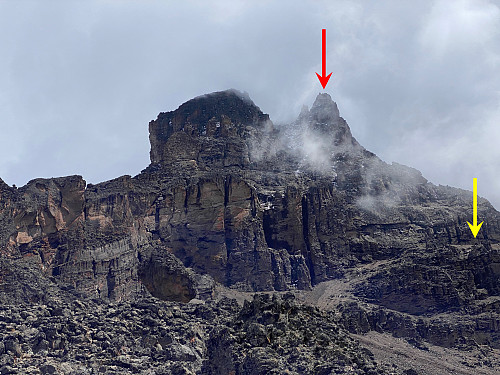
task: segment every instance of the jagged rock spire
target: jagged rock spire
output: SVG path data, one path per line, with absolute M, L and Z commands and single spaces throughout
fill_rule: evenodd
M 319 93 L 309 111 L 303 108 L 296 123 L 306 124 L 309 130 L 315 135 L 321 138 L 332 147 L 345 146 L 345 147 L 360 146 L 354 138 L 346 121 L 340 116 L 337 104 L 332 99 L 330 95 L 326 93 Z
M 326 93 L 319 93 L 310 111 L 311 117 L 318 122 L 322 122 L 337 121 L 340 117 L 338 108 L 336 103 L 332 99 L 330 95 Z

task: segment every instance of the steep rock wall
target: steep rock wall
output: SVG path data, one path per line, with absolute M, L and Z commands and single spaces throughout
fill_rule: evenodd
M 151 165 L 136 177 L 126 176 L 88 187 L 80 176 L 34 180 L 18 190 L 0 182 L 1 253 L 8 257 L 35 256 L 44 272 L 72 285 L 82 293 L 100 298 L 123 299 L 162 288 L 144 270 L 144 263 L 153 268 L 172 255 L 181 261 L 182 267 L 158 265 L 167 283 L 178 279 L 178 288 L 189 297 L 196 288 L 187 273 L 208 274 L 219 283 L 245 290 L 268 290 L 307 289 L 320 282 L 343 276 L 346 269 L 382 260 L 407 260 L 371 281 L 380 289 L 360 288 L 359 295 L 379 302 L 384 306 L 403 311 L 414 302 L 411 298 L 420 298 L 414 313 L 464 306 L 486 295 L 498 295 L 498 249 L 495 245 L 500 242 L 500 215 L 486 200 L 479 199 L 479 211 L 485 223 L 477 238 L 473 238 L 466 224 L 470 214 L 470 193 L 456 189 L 432 185 L 416 170 L 396 164 L 388 165 L 358 144 L 335 104 L 327 94 L 319 95 L 311 110 L 303 110 L 297 121 L 290 126 L 291 134 L 279 129 L 244 94 L 228 91 L 193 99 L 172 112 L 163 113 L 150 123 Z M 322 158 L 304 151 L 304 135 L 325 140 L 319 146 Z M 459 251 L 446 251 L 452 246 L 476 246 L 478 256 L 463 257 Z M 151 258 L 150 248 L 161 249 L 164 256 Z

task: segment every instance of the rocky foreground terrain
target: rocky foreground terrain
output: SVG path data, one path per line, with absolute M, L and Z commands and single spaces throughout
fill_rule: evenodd
M 442 374 L 500 374 L 500 215 L 486 200 L 479 198 L 479 217 L 484 223 L 476 239 L 467 226 L 471 213 L 472 192 L 431 184 L 417 170 L 398 164 L 387 164 L 358 143 L 328 94 L 319 94 L 311 109 L 304 107 L 295 123 L 277 127 L 245 94 L 230 90 L 194 98 L 171 112 L 161 113 L 149 125 L 152 163 L 136 177 L 124 176 L 93 186 L 77 176 L 33 180 L 21 189 L 0 183 L 0 374 Z

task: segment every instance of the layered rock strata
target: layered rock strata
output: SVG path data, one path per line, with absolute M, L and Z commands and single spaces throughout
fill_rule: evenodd
M 304 108 L 296 121 L 285 127 L 275 126 L 245 94 L 230 90 L 192 99 L 173 111 L 160 114 L 156 120 L 150 122 L 151 164 L 136 177 L 124 176 L 95 185 L 89 185 L 79 176 L 32 180 L 24 187 L 14 189 L 0 180 L 0 291 L 7 299 L 15 295 L 28 301 L 42 299 L 29 287 L 16 295 L 11 286 L 12 275 L 26 263 L 40 274 L 64 284 L 76 294 L 109 301 L 127 301 L 151 295 L 161 299 L 186 302 L 192 299 L 212 298 L 216 283 L 241 291 L 263 291 L 308 290 L 322 282 L 347 277 L 358 268 L 369 270 L 365 278 L 353 287 L 352 293 L 358 300 L 392 312 L 419 317 L 431 317 L 437 314 L 489 314 L 491 319 L 486 328 L 471 328 L 478 332 L 489 331 L 482 342 L 498 346 L 500 275 L 500 215 L 485 199 L 479 198 L 479 214 L 484 224 L 475 240 L 467 225 L 471 210 L 471 192 L 431 184 L 417 170 L 395 163 L 388 165 L 359 144 L 328 94 L 319 94 L 311 109 Z M 366 309 L 369 330 L 390 325 L 378 325 L 376 316 Z

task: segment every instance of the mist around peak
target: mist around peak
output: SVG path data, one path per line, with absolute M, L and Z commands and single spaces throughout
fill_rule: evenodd
M 398 163 L 387 164 L 373 153 L 365 149 L 353 136 L 345 119 L 341 117 L 338 107 L 329 94 L 320 93 L 310 108 L 304 104 L 296 120 L 291 123 L 273 126 L 257 139 L 253 140 L 250 145 L 251 159 L 256 162 L 267 160 L 284 167 L 293 169 L 297 176 L 302 174 L 331 179 L 333 185 L 343 190 L 354 191 L 356 198 L 354 204 L 370 217 L 380 220 L 397 216 L 398 207 L 407 204 L 414 204 L 420 186 L 429 183 L 418 170 Z M 284 162 L 292 159 L 291 163 Z
M 330 95 L 325 93 L 319 93 L 310 110 L 304 103 L 298 118 L 291 123 L 277 125 L 269 132 L 251 144 L 251 154 L 253 159 L 258 161 L 264 158 L 274 157 L 279 154 L 291 156 L 297 160 L 297 173 L 311 171 L 332 177 L 336 176 L 334 163 L 336 155 L 343 154 L 358 154 L 364 150 L 353 137 L 346 121 L 340 115 L 337 105 L 332 99 Z

